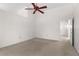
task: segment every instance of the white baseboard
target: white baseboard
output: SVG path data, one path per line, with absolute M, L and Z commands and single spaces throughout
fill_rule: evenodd
M 30 40 L 31 39 L 35 37 L 29 37 L 29 38 L 18 40 L 15 41 L 7 44 L 6 43 L 1 45 L 0 48 L 6 47 L 16 44 L 20 43 L 24 41 Z
M 46 36 L 37 36 L 37 38 L 41 38 L 51 40 L 55 40 L 60 41 L 62 40 L 58 37 Z

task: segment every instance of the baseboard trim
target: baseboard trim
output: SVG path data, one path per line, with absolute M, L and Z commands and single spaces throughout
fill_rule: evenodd
M 28 38 L 15 42 L 5 45 L 0 46 L 0 48 L 8 47 L 9 46 L 21 43 L 22 42 L 35 38 L 33 37 L 30 38 L 26 39 Z

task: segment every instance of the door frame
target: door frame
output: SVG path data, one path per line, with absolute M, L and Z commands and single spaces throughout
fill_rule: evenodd
M 74 18 L 72 18 L 72 46 L 74 46 Z

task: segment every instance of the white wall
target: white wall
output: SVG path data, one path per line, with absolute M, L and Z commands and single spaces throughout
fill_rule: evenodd
M 57 40 L 61 39 L 60 32 L 60 21 L 64 20 L 68 20 L 68 19 L 72 18 L 73 10 L 73 9 L 72 5 L 67 5 L 69 6 L 64 6 L 51 9 L 46 9 L 45 14 L 43 14 L 37 13 L 37 15 L 31 14 L 30 10 L 28 14 L 30 16 L 26 17 L 22 17 L 22 16 L 10 13 L 0 10 L 0 47 L 4 47 L 9 45 L 14 44 L 27 40 L 35 37 L 44 38 L 48 39 Z
M 24 18 L 24 17 L 14 14 L 11 14 L 11 13 L 0 10 L 0 48 L 3 47 L 13 44 L 15 44 L 26 40 L 30 39 L 34 37 L 34 27 L 33 29 L 34 26 L 33 22 L 34 16 L 32 14 L 28 13 L 29 17 Z
M 38 19 L 36 21 L 36 37 L 44 38 L 49 39 L 56 40 L 60 40 L 61 39 L 60 32 L 60 21 L 64 20 L 68 20 L 68 19 L 72 18 L 73 7 L 72 4 L 71 5 L 61 6 L 63 7 L 54 8 L 47 10 L 49 9 L 46 10 L 44 15 L 43 15 L 39 13 L 38 15 Z
M 79 54 L 79 3 L 74 10 L 74 43 L 75 47 Z

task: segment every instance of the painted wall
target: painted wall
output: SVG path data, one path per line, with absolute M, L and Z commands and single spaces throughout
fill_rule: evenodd
M 74 45 L 76 49 L 78 52 L 79 54 L 79 4 L 77 4 L 76 8 L 74 10 Z
M 7 12 L 6 12 L 2 10 L 0 10 L 0 48 L 3 47 L 14 44 L 24 41 L 30 39 L 34 37 L 34 30 L 33 26 L 34 28 L 33 20 L 35 17 L 30 13 L 27 14 L 30 16 L 26 17 L 23 17 L 19 15 L 14 14 Z
M 55 40 L 59 40 L 61 39 L 60 30 L 60 22 L 63 20 L 67 20 L 71 18 L 72 18 L 73 6 L 71 5 L 67 5 L 69 6 L 64 6 L 51 9 L 47 9 L 46 8 L 45 13 L 44 15 L 39 13 L 36 15 L 31 14 L 31 12 L 27 14 L 29 15 L 28 17 L 24 17 L 13 13 L 6 12 L 2 10 L 0 10 L 0 47 L 4 47 L 9 45 L 18 43 L 35 37 L 50 39 Z
M 45 10 L 45 14 L 43 15 L 39 13 L 38 15 L 38 19 L 36 21 L 36 37 L 44 38 L 48 39 L 57 40 L 61 40 L 62 36 L 61 38 L 60 31 L 60 22 L 63 20 L 67 20 L 71 18 L 72 18 L 73 10 L 73 5 L 71 4 L 72 5 L 68 5 L 55 8 Z

